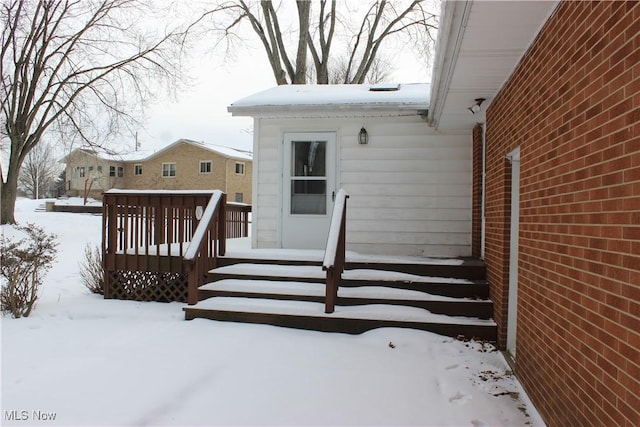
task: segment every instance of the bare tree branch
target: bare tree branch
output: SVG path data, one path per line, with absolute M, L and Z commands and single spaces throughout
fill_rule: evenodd
M 344 0 L 339 4 L 344 8 L 352 8 L 352 12 L 341 17 L 336 0 L 321 0 L 314 2 L 307 0 L 296 0 L 297 12 L 297 23 L 290 16 L 288 22 L 295 30 L 285 32 L 287 11 L 285 7 L 275 5 L 275 0 L 259 0 L 259 8 L 252 7 L 255 3 L 248 0 L 227 0 L 206 14 L 212 21 L 212 29 L 224 29 L 215 44 L 234 35 L 236 39 L 242 39 L 243 33 L 239 23 L 248 18 L 254 32 L 261 41 L 275 77 L 277 84 L 302 83 L 306 81 L 306 76 L 314 74 L 316 83 L 326 84 L 337 74 L 344 75 L 344 83 L 362 83 L 371 79 L 367 76 L 375 65 L 379 68 L 383 61 L 376 64 L 376 58 L 388 39 L 403 40 L 421 53 L 433 45 L 433 32 L 436 28 L 436 15 L 426 12 L 423 4 L 426 0 L 384 0 L 372 1 L 367 7 L 355 6 Z M 343 67 L 339 73 L 329 70 L 336 66 L 338 57 L 347 58 L 346 73 Z M 363 12 L 362 18 L 355 20 L 354 16 Z M 354 29 L 353 22 L 359 22 L 359 26 Z M 307 61 L 307 49 L 312 60 Z M 287 52 L 295 52 L 295 58 Z M 231 23 L 224 21 L 231 17 Z M 312 7 L 319 7 L 317 12 Z
M 120 127 L 135 123 L 137 114 L 154 93 L 154 82 L 165 81 L 172 85 L 180 81 L 179 62 L 184 33 L 176 31 L 168 31 L 164 34 L 151 34 L 157 30 L 145 28 L 139 21 L 150 12 L 143 0 L 50 0 L 46 1 L 8 0 L 0 4 L 0 21 L 4 24 L 1 42 L 0 83 L 1 141 L 9 143 L 9 161 L 6 182 L 2 182 L 2 205 L 0 216 L 0 223 L 14 222 L 13 212 L 19 171 L 29 153 L 37 146 L 47 132 L 69 137 L 79 136 L 89 144 L 99 144 L 118 132 Z

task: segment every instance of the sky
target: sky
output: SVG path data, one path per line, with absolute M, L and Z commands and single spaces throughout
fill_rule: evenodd
M 252 149 L 252 119 L 245 117 L 232 117 L 226 107 L 235 101 L 276 85 L 267 57 L 252 34 L 248 34 L 245 41 L 249 46 L 235 53 L 235 59 L 227 58 L 218 52 L 211 52 L 212 38 L 204 38 L 196 45 L 188 66 L 190 88 L 178 94 L 178 99 L 159 102 L 148 109 L 148 118 L 145 129 L 139 130 L 138 137 L 142 149 L 154 149 L 166 146 L 178 139 L 184 138 L 248 150 Z M 416 60 L 415 54 L 407 49 L 388 50 L 386 54 L 394 57 L 395 68 L 389 81 L 396 83 L 422 83 L 430 81 L 430 72 Z

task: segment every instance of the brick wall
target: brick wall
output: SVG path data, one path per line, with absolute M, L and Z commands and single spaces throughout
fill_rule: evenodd
M 549 426 L 586 425 L 640 426 L 640 2 L 568 2 L 561 2 L 519 65 L 487 111 L 486 241 L 485 255 L 501 346 L 505 346 L 507 305 L 510 169 L 504 155 L 519 146 L 521 150 L 519 292 L 516 371 L 532 400 Z

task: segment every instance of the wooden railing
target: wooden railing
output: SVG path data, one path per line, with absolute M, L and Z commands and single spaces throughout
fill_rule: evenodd
M 336 196 L 323 262 L 322 268 L 326 273 L 325 313 L 333 313 L 335 309 L 337 294 L 345 264 L 346 240 L 346 213 L 348 196 L 344 190 L 340 189 Z
M 110 190 L 103 195 L 103 264 L 105 272 L 105 298 L 165 301 L 188 301 L 192 303 L 197 296 L 197 286 L 205 282 L 207 270 L 216 266 L 218 256 L 224 254 L 228 228 L 235 230 L 235 226 L 228 226 L 226 218 L 226 195 L 219 191 L 170 191 Z M 240 212 L 239 221 L 248 221 L 248 212 Z M 192 288 L 192 280 L 196 281 L 196 293 Z M 233 232 L 232 237 L 239 237 Z
M 252 206 L 246 204 L 227 202 L 226 207 L 226 225 L 227 223 L 226 233 L 228 238 L 247 237 L 249 234 L 249 217 L 252 210 Z

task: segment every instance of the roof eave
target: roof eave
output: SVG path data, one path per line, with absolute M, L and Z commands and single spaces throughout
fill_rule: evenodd
M 457 60 L 464 33 L 464 28 L 468 20 L 471 9 L 471 1 L 444 1 L 441 12 L 440 25 L 435 54 L 430 97 L 431 103 L 429 111 L 428 121 L 430 126 L 437 128 L 438 124 L 450 85 Z
M 388 112 L 425 111 L 429 109 L 429 103 L 412 103 L 382 104 L 369 103 L 365 104 L 314 104 L 292 105 L 266 105 L 244 106 L 236 106 L 232 105 L 227 108 L 232 116 L 257 117 L 275 114 L 280 115 L 287 114 L 312 113 L 321 114 L 334 113 L 337 111 L 343 112 L 347 111 L 361 113 Z

